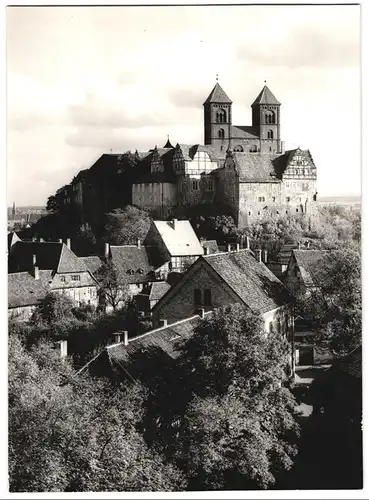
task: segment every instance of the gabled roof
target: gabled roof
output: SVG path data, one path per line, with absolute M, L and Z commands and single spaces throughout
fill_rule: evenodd
M 173 148 L 156 148 L 149 151 L 141 160 L 137 167 L 135 177 L 134 183 L 146 183 L 159 182 L 176 183 L 176 177 L 173 170 L 173 156 L 175 149 Z M 151 172 L 151 163 L 155 155 L 159 155 L 159 156 L 163 163 L 164 171 L 159 171 Z
M 85 257 L 80 257 L 80 258 L 88 269 L 92 274 L 96 274 L 98 270 L 102 265 L 102 262 L 99 256 L 89 256 Z
M 105 363 L 117 372 L 132 379 L 139 379 L 145 382 L 146 376 L 152 376 L 153 363 L 161 365 L 174 363 L 181 353 L 181 348 L 186 340 L 193 336 L 195 329 L 202 320 L 198 316 L 194 316 L 177 322 L 169 326 L 156 329 L 134 338 L 129 339 L 127 346 L 122 343 L 110 346 L 104 349 L 93 363 L 89 364 L 89 369 L 94 373 L 99 373 L 99 362 L 106 370 Z
M 301 273 L 301 277 L 306 287 L 319 286 L 321 282 L 319 274 L 319 270 L 320 266 L 324 260 L 324 257 L 330 252 L 326 250 L 293 250 L 292 254 L 295 259 Z
M 12 231 L 13 232 L 9 232 L 7 236 L 8 240 L 8 252 L 10 249 L 17 241 L 21 241 L 21 240 L 18 236 L 16 232 Z
M 52 279 L 52 271 L 46 270 L 39 270 L 39 279 L 35 279 L 32 274 L 25 272 L 20 272 L 8 274 L 8 308 L 22 307 L 36 305 L 43 299 L 50 290 L 50 283 Z
M 177 220 L 173 221 L 153 221 L 153 223 L 169 253 L 172 256 L 198 256 L 203 254 L 203 249 L 189 221 L 187 220 Z
M 298 249 L 298 244 L 293 243 L 291 244 L 287 244 L 283 245 L 278 254 L 277 259 L 278 262 L 283 265 L 288 265 L 289 261 L 290 261 L 291 255 L 293 250 Z
M 252 106 L 259 104 L 266 104 L 279 105 L 281 104 L 267 86 L 265 85 L 253 103 Z
M 251 310 L 262 313 L 275 309 L 284 304 L 291 302 L 292 298 L 288 291 L 277 277 L 262 263 L 256 260 L 251 254 L 249 250 L 245 249 L 240 251 L 215 254 L 202 257 L 211 267 Z
M 150 288 L 149 297 L 150 300 L 160 300 L 163 295 L 171 288 L 170 284 L 164 281 L 158 282 L 160 281 L 156 282 L 153 282 Z
M 111 245 L 110 248 L 111 259 L 113 264 L 124 280 L 131 284 L 138 283 L 143 283 L 148 281 L 152 278 L 151 274 L 154 270 L 149 261 L 147 250 L 144 246 L 139 247 L 134 245 L 117 246 Z
M 216 83 L 216 84 L 209 95 L 204 104 L 211 103 L 213 103 L 232 104 L 232 102 L 230 99 L 219 84 L 220 83 Z
M 33 255 L 36 255 L 36 263 L 40 270 L 51 270 L 55 273 L 66 273 L 89 272 L 84 263 L 63 243 L 55 242 L 40 242 L 18 241 L 12 248 L 9 258 L 9 272 L 30 271 L 33 266 Z

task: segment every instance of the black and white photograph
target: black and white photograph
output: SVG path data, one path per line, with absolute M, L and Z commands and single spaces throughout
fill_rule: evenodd
M 7 314 L 4 331 L 7 347 L 7 439 L 7 489 L 9 495 L 25 493 L 73 494 L 84 493 L 151 495 L 155 493 L 203 495 L 269 495 L 335 492 L 330 498 L 365 498 L 363 466 L 362 321 L 362 143 L 361 4 L 255 4 L 163 5 L 5 5 L 6 111 Z

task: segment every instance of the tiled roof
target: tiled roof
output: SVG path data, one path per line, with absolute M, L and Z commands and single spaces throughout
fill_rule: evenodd
M 216 83 L 216 84 L 209 95 L 204 104 L 210 103 L 214 103 L 231 104 L 232 102 L 230 99 L 218 83 Z
M 283 265 L 288 265 L 289 261 L 290 261 L 291 255 L 293 250 L 298 249 L 298 245 L 293 243 L 294 244 L 287 244 L 283 245 L 278 254 L 277 259 L 278 262 Z
M 23 307 L 25 306 L 36 305 L 43 299 L 50 290 L 50 282 L 52 279 L 52 271 L 44 270 L 39 270 L 39 279 L 36 280 L 29 272 L 20 272 L 8 274 L 8 308 Z
M 189 221 L 187 220 L 176 220 L 174 225 L 174 221 L 153 221 L 153 223 L 160 235 L 165 246 L 171 256 L 194 256 L 203 254 L 203 249 Z
M 277 177 L 273 162 L 278 156 L 266 153 L 254 153 L 234 152 L 233 156 L 238 173 L 239 171 L 240 182 L 281 182 Z
M 58 273 L 72 273 L 88 271 L 85 265 L 65 244 L 57 242 L 34 242 L 18 241 L 12 248 L 9 258 L 9 272 L 30 271 L 33 266 L 33 255 L 36 255 L 36 263 L 40 269 L 52 270 Z
M 319 269 L 320 265 L 323 261 L 325 256 L 329 253 L 329 251 L 321 250 L 293 250 L 293 254 L 295 258 L 301 274 L 301 278 L 307 287 L 315 286 L 319 286 L 320 282 Z
M 258 104 L 270 104 L 277 105 L 281 104 L 276 98 L 267 86 L 265 85 L 253 103 L 252 106 Z
M 151 274 L 154 268 L 150 265 L 147 250 L 144 246 L 139 247 L 134 245 L 117 246 L 111 245 L 110 248 L 112 262 L 121 275 L 127 282 L 132 284 L 137 283 L 143 283 L 148 281 L 152 278 Z
M 201 246 L 202 244 L 203 248 L 208 248 L 209 253 L 213 254 L 214 253 L 218 253 L 219 251 L 218 245 L 216 240 L 203 240 L 205 241 L 201 241 Z
M 144 183 L 161 182 L 176 183 L 176 177 L 173 170 L 173 155 L 175 150 L 172 148 L 156 148 L 155 150 L 151 150 L 144 156 L 139 164 L 138 164 L 135 177 L 135 183 Z M 158 153 L 163 163 L 164 171 L 159 171 L 151 172 L 151 163 L 155 153 Z
M 251 254 L 249 250 L 241 250 L 237 252 L 231 252 L 205 256 L 202 257 L 212 268 L 229 286 L 251 310 L 262 313 L 275 309 L 282 305 L 291 301 L 291 296 L 285 287 L 271 271 L 266 266 L 255 259 Z
M 248 126 L 232 126 L 231 128 L 231 132 L 232 138 L 251 138 L 249 139 L 259 138 L 259 135 L 257 130 L 256 127 Z
M 347 355 L 339 359 L 334 363 L 334 367 L 339 370 L 353 377 L 358 378 L 362 378 L 362 347 L 360 346 Z
M 171 287 L 167 282 L 163 281 L 161 282 L 153 282 L 150 288 L 150 291 L 149 296 L 150 300 L 160 300 L 161 298 Z
M 100 257 L 96 256 L 88 256 L 86 257 L 80 257 L 80 259 L 81 259 L 92 274 L 96 274 L 96 273 L 101 266 L 102 264 Z

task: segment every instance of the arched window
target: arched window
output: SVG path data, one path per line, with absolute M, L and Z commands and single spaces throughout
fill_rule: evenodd
M 268 124 L 275 124 L 275 113 L 272 111 L 268 111 L 265 115 L 265 123 Z
M 218 123 L 226 123 L 227 119 L 227 114 L 225 110 L 224 109 L 220 109 L 216 114 L 216 119 Z
M 267 134 L 268 138 L 269 139 L 273 139 L 273 131 L 271 130 L 269 130 Z
M 237 145 L 236 147 L 235 145 L 234 152 L 243 152 L 244 150 L 242 146 L 241 145 Z
M 225 135 L 225 133 L 224 129 L 219 129 L 218 133 L 218 137 L 222 139 L 224 139 Z

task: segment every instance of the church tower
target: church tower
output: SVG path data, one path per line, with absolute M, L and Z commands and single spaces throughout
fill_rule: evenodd
M 231 137 L 232 115 L 232 102 L 221 87 L 218 82 L 217 82 L 210 94 L 204 103 L 204 144 L 214 146 L 219 152 L 227 150 Z
M 280 136 L 280 108 L 281 104 L 266 85 L 265 85 L 260 93 L 252 104 L 252 125 L 260 138 L 260 153 L 282 153 L 283 145 Z

